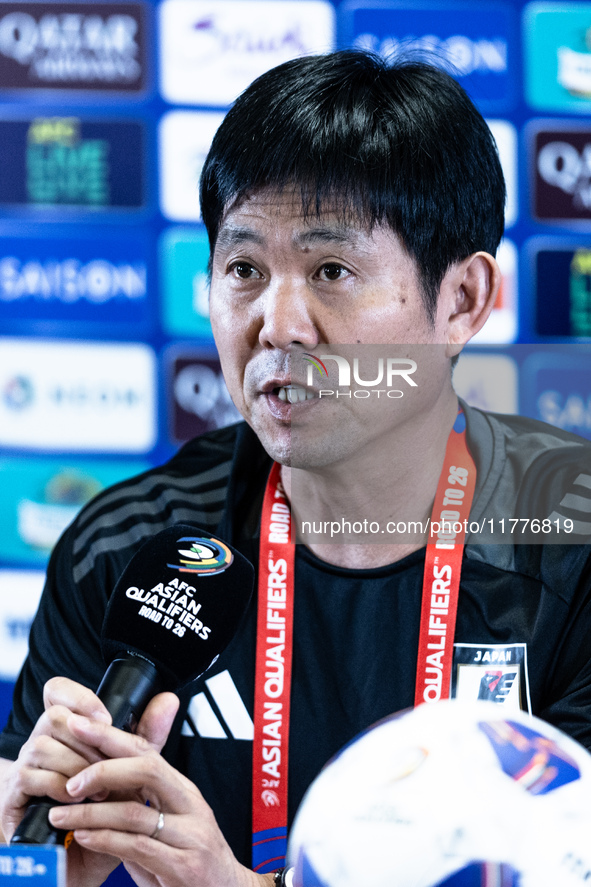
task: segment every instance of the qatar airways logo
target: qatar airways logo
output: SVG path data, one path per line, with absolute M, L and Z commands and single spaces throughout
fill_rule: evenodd
M 144 87 L 145 73 L 145 16 L 144 5 L 139 3 L 57 2 L 18 3 L 0 2 L 0 78 L 4 87 L 31 88 L 83 88 L 87 90 L 139 92 Z
M 365 359 L 361 368 L 359 358 L 348 359 L 341 355 L 331 354 L 323 354 L 318 356 L 305 352 L 301 355 L 308 364 L 307 369 L 306 383 L 311 389 L 314 385 L 314 371 L 330 384 L 330 374 L 325 362 L 332 361 L 337 365 L 337 389 L 325 388 L 319 390 L 318 395 L 320 399 L 328 397 L 354 397 L 360 399 L 383 395 L 393 399 L 398 399 L 404 397 L 404 391 L 393 386 L 403 383 L 414 388 L 418 387 L 417 382 L 411 377 L 417 371 L 417 362 L 409 358 L 378 357 L 371 369 L 368 365 L 369 361 Z M 361 377 L 371 372 L 371 378 Z M 352 387 L 352 380 L 359 388 Z M 350 389 L 344 391 L 338 389 Z

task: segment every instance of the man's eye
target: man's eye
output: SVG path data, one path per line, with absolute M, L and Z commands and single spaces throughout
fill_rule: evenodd
M 254 279 L 260 277 L 259 273 L 250 263 L 244 262 L 237 262 L 231 267 L 231 271 L 238 277 L 245 280 Z
M 330 262 L 331 263 L 326 263 L 321 266 L 318 273 L 319 277 L 324 280 L 336 281 L 341 279 L 348 275 L 348 270 L 338 263 Z

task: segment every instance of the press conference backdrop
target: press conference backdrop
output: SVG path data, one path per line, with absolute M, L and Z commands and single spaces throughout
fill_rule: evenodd
M 51 546 L 82 505 L 101 488 L 166 459 L 185 439 L 238 418 L 223 383 L 208 320 L 206 235 L 199 216 L 197 180 L 212 137 L 230 103 L 256 75 L 294 56 L 344 47 L 365 47 L 387 56 L 400 47 L 430 51 L 452 69 L 486 117 L 495 136 L 508 185 L 507 234 L 499 255 L 504 284 L 494 314 L 474 353 L 461 359 L 456 375 L 457 388 L 478 406 L 535 416 L 591 438 L 591 388 L 589 372 L 583 373 L 591 330 L 591 2 L 375 0 L 185 0 L 118 2 L 15 2 L 0 2 L 0 688 L 0 724 L 4 723 Z

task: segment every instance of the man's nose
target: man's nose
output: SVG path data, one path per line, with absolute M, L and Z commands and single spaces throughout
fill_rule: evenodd
M 263 321 L 259 335 L 259 341 L 266 348 L 276 348 L 287 352 L 294 343 L 309 348 L 315 347 L 321 339 L 316 319 L 314 315 L 313 297 L 305 281 L 286 276 L 273 280 L 265 292 L 263 315 Z

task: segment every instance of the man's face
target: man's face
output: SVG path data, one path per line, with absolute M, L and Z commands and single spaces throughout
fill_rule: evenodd
M 213 330 L 226 382 L 233 400 L 270 455 L 282 464 L 290 461 L 293 427 L 314 429 L 316 454 L 309 453 L 313 464 L 326 449 L 318 430 L 329 427 L 343 454 L 381 433 L 392 423 L 392 410 L 380 409 L 371 421 L 342 402 L 328 405 L 315 391 L 292 388 L 291 355 L 303 352 L 322 353 L 330 343 L 358 345 L 447 343 L 448 335 L 445 313 L 439 311 L 433 323 L 426 314 L 415 264 L 390 228 L 345 224 L 337 212 L 303 218 L 300 198 L 290 193 L 261 190 L 228 210 L 223 218 L 213 257 L 210 309 Z M 449 363 L 442 348 L 434 350 L 442 356 L 434 374 L 436 388 L 449 382 Z

